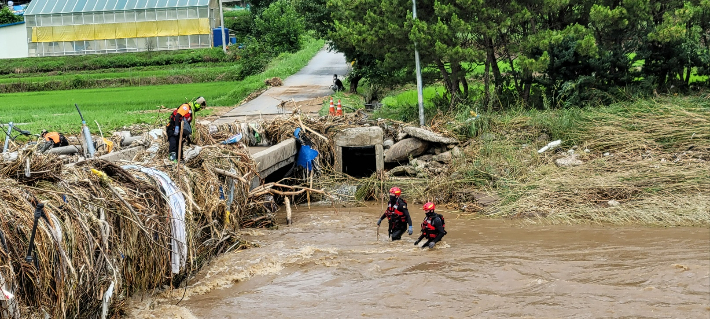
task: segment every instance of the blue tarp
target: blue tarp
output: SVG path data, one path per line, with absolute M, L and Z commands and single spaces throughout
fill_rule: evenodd
M 319 152 L 307 145 L 302 145 L 299 150 L 296 161 L 296 164 L 300 166 L 305 168 L 310 171 L 313 167 L 313 160 L 318 156 Z

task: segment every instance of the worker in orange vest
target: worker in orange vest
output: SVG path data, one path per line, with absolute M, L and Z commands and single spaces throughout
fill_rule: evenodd
M 193 117 L 193 112 L 197 112 L 206 106 L 206 102 L 205 98 L 200 96 L 195 101 L 182 104 L 171 114 L 169 122 L 166 128 L 166 134 L 168 138 L 169 146 L 169 159 L 172 161 L 177 161 L 178 157 L 178 151 L 184 151 L 184 147 L 180 147 L 179 144 L 182 144 L 185 139 L 189 139 L 192 129 L 191 125 Z M 180 132 L 181 122 L 183 130 L 182 136 L 183 140 L 180 140 Z M 180 159 L 184 158 L 180 153 Z
M 44 152 L 48 150 L 53 147 L 69 146 L 68 141 L 64 135 L 60 133 L 56 132 L 48 132 L 47 130 L 43 130 L 41 134 L 45 141 L 40 147 L 39 150 L 40 152 Z

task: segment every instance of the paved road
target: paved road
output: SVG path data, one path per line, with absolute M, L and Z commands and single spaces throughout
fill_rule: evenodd
M 270 88 L 258 97 L 233 109 L 214 122 L 216 124 L 229 123 L 248 116 L 271 115 L 281 114 L 286 111 L 278 107 L 281 101 L 288 101 L 292 99 L 297 102 L 328 95 L 332 93 L 329 87 L 332 83 L 333 74 L 337 74 L 342 78 L 348 70 L 348 65 L 343 54 L 338 52 L 330 52 L 324 48 L 300 71 L 284 80 L 283 86 Z

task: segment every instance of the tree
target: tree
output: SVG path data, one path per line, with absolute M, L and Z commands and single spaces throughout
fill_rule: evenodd
M 8 24 L 22 21 L 24 20 L 23 16 L 15 15 L 7 6 L 3 6 L 0 10 L 0 25 L 3 24 Z
M 254 19 L 254 24 L 255 28 L 254 32 L 256 37 L 262 40 L 266 45 L 271 47 L 276 53 L 287 52 L 296 52 L 300 47 L 300 38 L 305 30 L 303 19 L 298 15 L 292 5 L 286 0 L 277 0 L 269 5 L 263 12 Z
M 314 30 L 318 36 L 325 37 L 332 26 L 331 21 L 332 8 L 328 7 L 326 0 L 294 0 L 293 4 L 295 9 L 304 19 L 307 29 Z
M 355 61 L 352 72 L 349 78 L 351 86 L 351 92 L 356 92 L 360 80 L 365 77 L 372 82 L 385 83 L 384 79 L 390 80 L 393 75 L 413 64 L 413 44 L 409 39 L 405 24 L 408 20 L 406 16 L 406 9 L 403 5 L 410 2 L 399 0 L 386 0 L 382 1 L 368 0 L 327 0 L 327 6 L 331 13 L 332 26 L 328 32 L 331 48 L 344 53 L 349 61 Z

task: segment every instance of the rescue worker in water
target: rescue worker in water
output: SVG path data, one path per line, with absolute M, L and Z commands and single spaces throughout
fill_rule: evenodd
M 389 198 L 388 207 L 378 221 L 377 223 L 378 227 L 383 219 L 387 218 L 389 223 L 388 232 L 393 242 L 394 240 L 400 240 L 402 235 L 407 231 L 409 235 L 412 235 L 413 231 L 411 218 L 407 208 L 407 202 L 400 197 L 401 193 L 401 189 L 392 186 L 389 193 Z
M 433 248 L 442 238 L 446 234 L 443 217 L 435 212 L 435 204 L 431 202 L 427 202 L 423 207 L 426 215 L 421 225 L 422 234 L 414 244 L 414 245 L 418 245 L 422 239 L 426 238 L 427 242 L 422 247 L 422 249 L 427 248 Z
M 45 139 L 45 143 L 40 146 L 39 151 L 44 152 L 54 147 L 60 147 L 69 145 L 68 141 L 64 135 L 60 133 L 56 132 L 49 132 L 46 130 L 41 131 L 41 136 Z
M 185 139 L 188 139 L 192 130 L 191 127 L 193 116 L 193 112 L 199 111 L 206 106 L 206 102 L 205 98 L 200 96 L 195 101 L 182 104 L 171 114 L 169 121 L 166 127 L 166 133 L 169 144 L 169 160 L 173 161 L 177 161 L 178 157 L 178 151 L 183 152 L 184 150 L 184 144 L 183 147 L 178 146 L 183 143 Z M 180 126 L 182 122 L 183 129 L 182 140 L 180 138 Z M 180 155 L 180 159 L 184 159 L 181 153 Z

